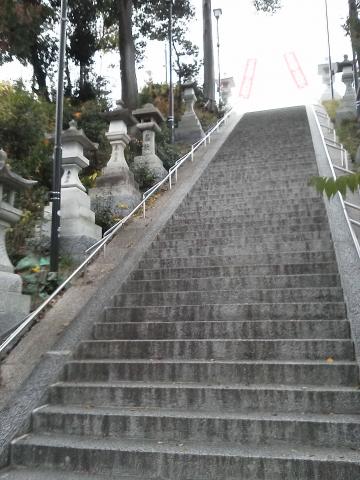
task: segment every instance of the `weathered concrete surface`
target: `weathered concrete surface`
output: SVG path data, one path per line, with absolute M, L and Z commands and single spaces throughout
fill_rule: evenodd
M 347 316 L 350 322 L 358 360 L 359 362 L 360 357 L 360 263 L 349 228 L 347 223 L 339 196 L 337 196 L 330 201 L 325 198 L 325 203 L 335 251 L 347 308 Z M 320 175 L 331 177 L 332 173 L 321 137 L 317 127 L 312 109 L 308 106 L 307 110 L 312 137 L 313 139 L 316 159 Z
M 144 480 L 280 480 L 357 480 L 360 475 L 360 461 L 357 449 L 360 430 L 360 399 L 358 367 L 323 199 L 308 184 L 308 177 L 317 173 L 314 149 L 305 108 L 294 108 L 248 114 L 237 126 L 184 200 L 160 227 L 157 236 L 148 242 L 141 259 L 131 265 L 132 273 L 121 276 L 102 317 L 98 317 L 90 335 L 83 337 L 56 382 L 49 387 L 47 396 L 33 412 L 31 431 L 13 442 L 11 449 L 12 467 L 26 469 L 30 479 L 49 471 L 49 477 L 86 473 L 107 478 L 130 476 Z M 18 470 L 0 473 L 0 478 L 21 478 Z
M 228 124 L 215 135 L 211 144 L 197 152 L 193 165 L 190 161 L 179 171 L 179 183 L 169 192 L 165 192 L 148 212 L 146 220 L 139 218 L 132 221 L 111 243 L 106 249 L 106 255 L 101 255 L 63 296 L 44 317 L 25 337 L 5 360 L 1 366 L 2 383 L 0 389 L 0 423 L 1 427 L 0 446 L 0 465 L 5 465 L 8 460 L 8 447 L 10 440 L 20 433 L 26 431 L 30 424 L 30 412 L 38 406 L 45 397 L 48 386 L 56 380 L 64 365 L 81 339 L 89 337 L 94 323 L 102 317 L 104 308 L 110 304 L 113 297 L 162 227 L 167 221 L 185 197 L 232 130 L 240 118 L 234 114 L 229 120 Z

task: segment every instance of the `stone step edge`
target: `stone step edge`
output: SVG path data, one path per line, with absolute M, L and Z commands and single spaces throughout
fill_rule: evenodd
M 96 442 L 96 438 L 85 439 L 81 437 L 68 435 L 58 435 L 54 436 L 29 434 L 12 441 L 12 447 L 23 446 L 53 448 L 79 451 L 90 450 L 118 453 L 119 452 L 133 452 L 137 454 L 145 453 L 163 454 L 190 455 L 218 457 L 232 457 L 261 458 L 284 461 L 295 460 L 321 461 L 325 462 L 336 461 L 343 463 L 350 462 L 360 466 L 360 460 L 357 452 L 350 449 L 328 448 L 310 447 L 299 445 L 263 446 L 227 445 L 223 447 L 208 444 L 187 442 L 181 445 L 177 442 L 167 442 L 161 443 L 154 441 L 128 440 L 124 441 L 111 439 L 111 440 L 102 438 L 100 442 Z
M 119 408 L 115 407 L 85 406 L 54 404 L 45 404 L 33 410 L 32 414 L 57 414 L 103 415 L 119 417 L 125 416 L 132 417 L 176 418 L 193 419 L 210 419 L 233 420 L 246 420 L 260 422 L 264 421 L 273 422 L 293 422 L 304 423 L 313 422 L 314 424 L 323 423 L 347 424 L 351 423 L 360 425 L 360 415 L 342 414 L 332 414 L 329 421 L 329 414 L 313 413 L 275 413 L 263 411 L 261 413 L 251 412 L 224 412 L 216 410 L 187 410 L 167 408 L 160 408 L 143 407 L 139 408 L 133 407 L 123 407 Z

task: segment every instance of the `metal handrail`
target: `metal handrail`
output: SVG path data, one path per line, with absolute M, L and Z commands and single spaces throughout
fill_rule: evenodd
M 181 165 L 189 158 L 194 159 L 194 152 L 202 145 L 206 145 L 210 140 L 211 135 L 226 121 L 233 111 L 232 107 L 204 137 L 192 145 L 190 152 L 179 159 L 176 164 L 169 171 L 165 178 L 155 185 L 144 194 L 143 199 L 128 215 L 118 222 L 105 232 L 103 238 L 86 250 L 85 253 L 92 252 L 76 270 L 70 274 L 68 278 L 39 306 L 30 314 L 22 322 L 0 345 L 0 359 L 9 349 L 16 342 L 20 340 L 25 333 L 28 327 L 32 325 L 39 314 L 45 310 L 51 303 L 70 283 L 72 279 L 86 268 L 92 260 L 120 229 L 132 217 L 142 208 L 145 219 L 146 211 L 146 202 L 167 180 L 171 190 L 172 176 L 174 173 L 177 181 L 177 172 Z
M 352 223 L 360 226 L 360 223 L 350 218 L 346 208 L 346 204 L 342 195 L 339 191 L 337 194 L 339 197 L 344 215 L 349 228 L 350 233 L 353 240 L 356 251 L 360 260 L 360 246 L 359 241 L 352 227 Z M 337 179 L 335 171 L 335 168 L 347 171 L 347 170 L 337 166 L 333 165 L 327 146 L 324 135 L 321 128 L 320 122 L 318 118 L 316 110 L 314 106 L 312 106 L 314 117 L 319 130 L 326 155 L 331 171 L 332 175 L 335 180 Z M 354 173 L 349 171 L 347 172 Z

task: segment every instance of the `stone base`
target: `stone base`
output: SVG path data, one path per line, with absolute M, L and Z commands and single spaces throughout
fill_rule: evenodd
M 88 248 L 98 241 L 101 237 L 95 239 L 95 238 L 84 235 L 78 235 L 74 236 L 60 236 L 60 250 L 61 254 L 68 255 L 75 263 L 77 265 L 81 263 L 86 259 L 89 254 L 85 253 Z
M 175 138 L 177 143 L 182 143 L 186 144 L 191 145 L 195 143 L 205 136 L 204 132 L 198 119 L 195 113 L 185 113 L 180 122 L 178 127 L 175 131 Z
M 24 295 L 21 293 L 22 289 L 22 281 L 20 276 L 16 274 L 7 272 L 0 272 L 0 338 L 4 336 L 8 331 L 9 333 L 30 313 L 31 300 L 30 296 Z
M 336 126 L 340 126 L 342 122 L 348 120 L 356 120 L 357 116 L 356 109 L 355 107 L 347 109 L 339 108 L 339 109 L 336 113 Z
M 155 183 L 160 181 L 165 178 L 168 172 L 165 169 L 161 160 L 157 155 L 153 154 L 148 155 L 140 156 L 135 157 L 133 165 L 134 171 L 138 168 L 146 168 L 154 175 Z
M 122 169 L 119 171 L 115 172 L 111 175 L 104 175 L 97 180 L 97 186 L 89 191 L 89 193 L 91 200 L 91 209 L 99 214 L 109 214 L 117 218 L 126 216 L 140 203 L 142 198 L 137 184 L 134 179 L 133 173 L 128 170 Z

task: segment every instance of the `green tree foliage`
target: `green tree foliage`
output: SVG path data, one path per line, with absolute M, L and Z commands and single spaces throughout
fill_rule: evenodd
M 257 10 L 269 13 L 274 13 L 280 9 L 282 5 L 282 0 L 254 0 L 254 5 Z
M 26 91 L 21 83 L 12 84 L 6 83 L 0 83 L 0 145 L 8 154 L 11 165 L 15 172 L 25 177 L 37 180 L 44 186 L 50 186 L 51 170 L 51 163 L 50 158 L 52 149 L 46 137 L 47 132 L 51 131 L 53 127 L 53 119 L 55 115 L 55 110 L 54 106 L 38 98 L 33 94 Z
M 355 192 L 360 186 L 360 173 L 355 173 L 347 175 L 341 176 L 336 179 L 329 177 L 313 177 L 310 182 L 315 188 L 319 193 L 325 193 L 330 200 L 333 197 L 338 193 L 341 193 L 344 197 L 348 191 Z
M 52 67 L 56 54 L 56 42 L 53 34 L 55 17 L 55 13 L 53 9 L 46 1 L 38 0 L 2 0 L 0 3 L 0 65 L 13 60 L 15 58 L 25 65 L 30 64 L 33 68 L 34 79 L 33 90 L 43 96 L 48 100 L 49 96 L 47 83 L 47 79 L 52 71 Z

